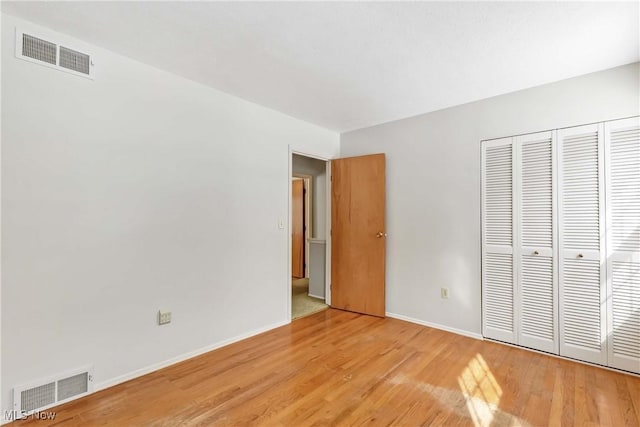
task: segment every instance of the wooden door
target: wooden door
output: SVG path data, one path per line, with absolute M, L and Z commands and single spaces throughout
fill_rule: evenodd
M 335 308 L 383 317 L 385 314 L 385 154 L 375 154 L 365 156 L 339 159 L 331 161 L 332 180 L 331 203 L 331 305 Z
M 292 180 L 292 274 L 293 277 L 300 278 L 304 278 L 304 243 L 304 181 L 301 179 Z

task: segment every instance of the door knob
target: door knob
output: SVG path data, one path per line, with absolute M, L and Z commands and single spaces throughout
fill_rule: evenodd
M 377 239 L 378 238 L 386 237 L 387 235 L 387 234 L 382 232 L 378 232 L 376 235 Z

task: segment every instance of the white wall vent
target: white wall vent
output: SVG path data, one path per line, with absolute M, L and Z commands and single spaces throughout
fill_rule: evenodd
M 89 55 L 61 46 L 60 45 L 59 52 L 59 66 L 82 73 L 89 75 L 90 71 L 90 59 Z
M 15 419 L 23 418 L 31 414 L 78 398 L 87 395 L 93 391 L 93 370 L 92 366 L 87 366 L 44 379 L 15 387 L 13 391 L 14 409 L 14 415 Z
M 85 77 L 92 78 L 92 58 L 90 54 L 71 48 L 66 41 L 54 40 L 56 38 L 43 36 L 36 31 L 22 31 L 16 27 L 16 57 L 62 71 Z
M 22 33 L 22 48 L 21 52 L 23 56 L 46 62 L 50 64 L 56 64 L 56 44 L 46 41 L 25 33 Z

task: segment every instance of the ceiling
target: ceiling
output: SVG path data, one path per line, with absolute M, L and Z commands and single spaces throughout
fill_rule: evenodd
M 3 12 L 34 22 L 85 41 L 332 130 L 342 132 L 411 116 L 638 61 L 640 57 L 639 3 L 546 2 L 542 3 L 502 2 L 194 2 L 3 2 Z

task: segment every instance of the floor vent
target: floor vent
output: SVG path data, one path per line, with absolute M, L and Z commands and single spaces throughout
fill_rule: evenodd
M 22 31 L 16 27 L 16 57 L 52 68 L 85 77 L 93 78 L 92 73 L 92 58 L 90 54 L 66 47 L 67 43 L 60 41 L 55 41 L 56 37 L 44 37 L 40 34 L 34 36 L 34 31 Z
M 55 406 L 91 393 L 93 389 L 92 366 L 87 366 L 49 378 L 15 387 L 13 396 L 14 402 L 14 410 L 16 418 L 25 417 L 35 412 Z

